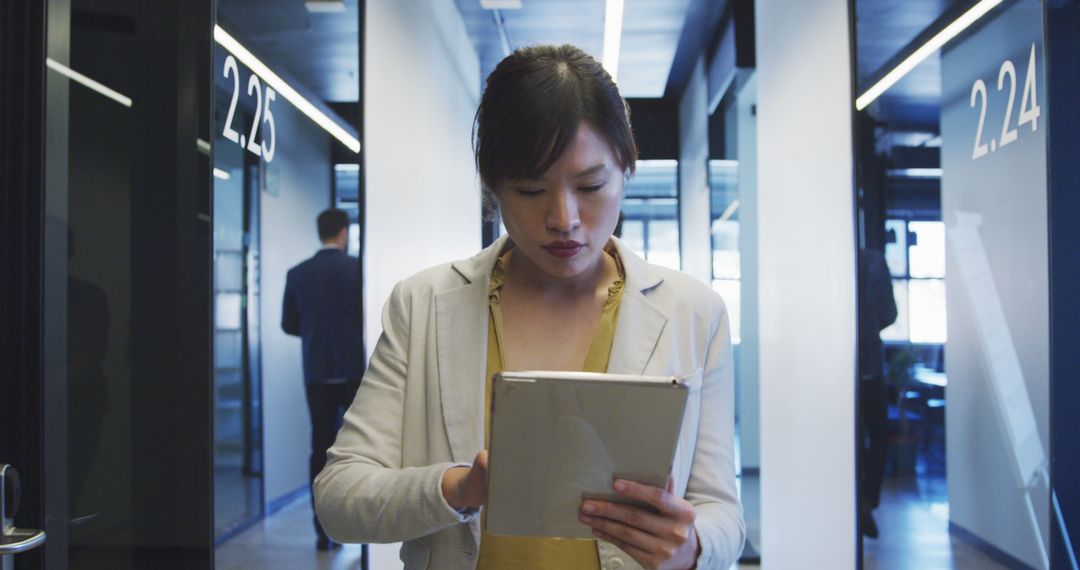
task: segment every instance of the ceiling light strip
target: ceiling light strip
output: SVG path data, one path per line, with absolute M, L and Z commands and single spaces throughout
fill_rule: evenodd
M 213 175 L 217 178 L 223 180 L 230 180 L 231 176 L 229 172 L 215 167 L 213 170 Z
M 133 104 L 132 99 L 82 74 L 51 58 L 47 57 L 45 62 L 47 67 L 92 90 L 126 107 L 131 108 Z
M 610 75 L 613 81 L 617 81 L 617 75 L 623 23 L 624 0 L 605 0 L 605 7 L 604 45 L 602 58 L 604 67 Z
M 859 112 L 864 109 L 918 65 L 930 55 L 935 52 L 1003 1 L 1004 0 L 982 0 L 975 5 L 932 37 L 928 41 L 913 52 L 865 92 L 856 99 L 856 108 Z
M 355 153 L 360 153 L 361 145 L 359 140 L 317 108 L 223 29 L 215 24 L 214 33 L 214 40 L 233 55 L 254 73 L 262 78 L 269 85 L 304 114 Z

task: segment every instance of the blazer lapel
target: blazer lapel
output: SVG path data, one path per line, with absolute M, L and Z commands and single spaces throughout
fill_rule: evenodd
M 664 279 L 654 273 L 648 263 L 643 260 L 616 238 L 612 238 L 622 261 L 625 274 L 625 288 L 619 311 L 618 320 L 608 368 L 608 373 L 633 374 L 637 375 L 644 374 L 647 367 L 654 354 L 662 332 L 668 320 L 666 316 L 648 300 L 644 293 L 660 284 Z
M 505 237 L 474 257 L 451 265 L 466 281 L 465 285 L 436 295 L 436 343 L 439 383 L 445 426 L 454 462 L 471 462 L 483 446 L 484 404 L 484 393 L 488 336 L 488 289 L 490 285 L 490 274 L 499 253 L 506 244 Z
M 483 444 L 483 429 L 484 369 L 487 341 L 487 296 L 485 281 L 477 280 L 465 286 L 436 295 L 436 314 L 438 369 L 444 419 L 453 458 L 457 462 L 471 462 Z

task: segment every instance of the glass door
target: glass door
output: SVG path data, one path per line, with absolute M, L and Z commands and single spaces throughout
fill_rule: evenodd
M 5 351 L 17 344 L 25 364 L 6 368 L 0 391 L 5 426 L 14 426 L 18 440 L 0 432 L 4 455 L 20 458 L 24 495 L 17 526 L 41 525 L 48 535 L 40 551 L 13 559 L 15 568 L 208 568 L 212 566 L 211 408 L 211 227 L 209 154 L 211 1 L 54 0 L 41 9 L 26 1 L 11 4 L 25 9 L 17 25 L 37 32 L 25 32 L 26 78 L 37 85 L 1 84 L 6 97 L 17 90 L 27 98 L 14 110 L 26 112 L 24 178 L 4 189 L 5 196 L 22 209 L 4 210 L 4 220 L 22 218 L 18 231 L 5 227 L 4 279 L 21 275 L 3 290 L 5 313 L 17 310 L 19 318 L 4 328 Z M 14 140 L 5 129 L 4 144 Z

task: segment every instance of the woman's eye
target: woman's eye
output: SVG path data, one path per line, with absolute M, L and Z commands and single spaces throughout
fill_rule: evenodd
M 517 188 L 516 191 L 519 195 L 526 196 L 536 196 L 540 195 L 543 191 L 543 189 L 535 188 Z
M 596 192 L 600 190 L 604 187 L 604 183 L 599 184 L 581 187 L 579 189 L 584 192 Z

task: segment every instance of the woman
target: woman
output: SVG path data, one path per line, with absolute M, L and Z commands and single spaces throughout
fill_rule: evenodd
M 383 312 L 384 332 L 315 489 L 317 513 L 330 537 L 345 542 L 404 542 L 401 554 L 407 568 L 728 568 L 740 552 L 745 532 L 734 482 L 732 369 L 728 317 L 721 299 L 702 284 L 682 274 L 648 264 L 613 237 L 626 181 L 632 173 L 637 153 L 625 104 L 612 80 L 597 61 L 572 46 L 538 46 L 518 50 L 503 60 L 489 76 L 476 118 L 475 155 L 484 190 L 498 207 L 508 235 L 471 259 L 429 269 L 396 285 Z M 695 370 L 672 475 L 666 490 L 617 480 L 614 491 L 652 505 L 656 511 L 601 501 L 584 501 L 579 518 L 599 539 L 586 541 L 499 537 L 482 533 L 478 514 L 485 500 L 487 397 L 491 375 L 503 369 L 577 370 L 670 376 Z

